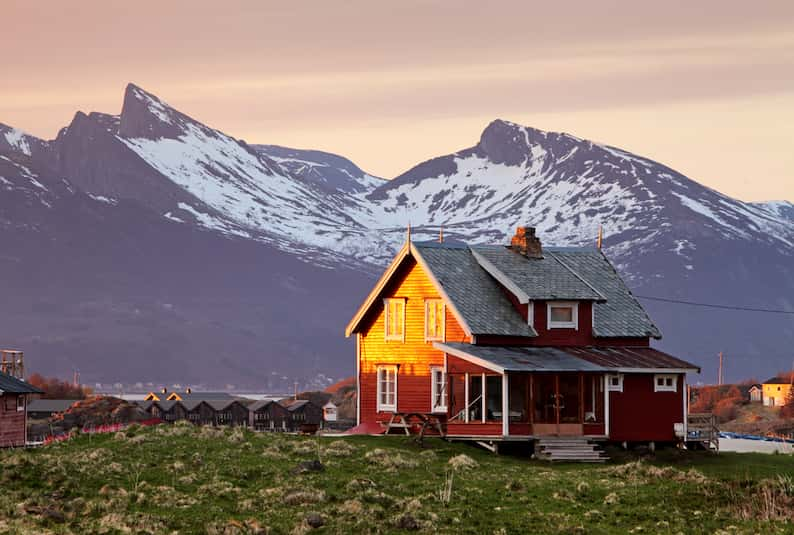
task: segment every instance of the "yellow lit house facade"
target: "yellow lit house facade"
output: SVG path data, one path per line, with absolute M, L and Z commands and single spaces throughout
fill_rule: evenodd
M 791 380 L 778 376 L 770 379 L 762 384 L 762 394 L 763 404 L 766 406 L 780 406 L 784 405 L 792 388 Z

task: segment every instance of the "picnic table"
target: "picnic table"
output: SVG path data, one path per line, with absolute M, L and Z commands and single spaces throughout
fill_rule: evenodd
M 413 425 L 412 420 L 418 420 L 417 423 L 421 425 L 419 433 L 417 434 L 416 441 L 420 444 L 422 444 L 425 433 L 428 428 L 435 428 L 441 437 L 445 437 L 445 433 L 443 429 L 441 417 L 438 414 L 417 412 L 393 412 L 389 421 L 385 426 L 385 434 L 389 434 L 392 429 L 402 429 L 407 436 L 411 435 L 410 431 Z

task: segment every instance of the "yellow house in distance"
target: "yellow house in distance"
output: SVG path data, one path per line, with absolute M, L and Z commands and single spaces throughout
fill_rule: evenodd
M 766 380 L 762 385 L 762 394 L 763 404 L 766 406 L 780 406 L 784 405 L 792 388 L 792 384 L 791 379 L 778 376 Z

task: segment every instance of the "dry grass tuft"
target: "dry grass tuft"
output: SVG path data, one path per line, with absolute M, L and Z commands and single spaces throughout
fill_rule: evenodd
M 475 468 L 479 465 L 474 459 L 469 456 L 465 454 L 460 454 L 449 459 L 448 463 L 453 469 L 458 470 L 466 470 Z
M 794 517 L 794 478 L 789 475 L 781 475 L 774 479 L 766 479 L 761 481 L 749 499 L 745 497 L 738 499 L 733 507 L 733 514 L 742 520 L 783 521 L 790 522 Z
M 325 493 L 322 491 L 308 490 L 295 490 L 288 493 L 284 496 L 283 501 L 286 505 L 294 506 L 320 503 L 325 501 Z
M 328 445 L 323 451 L 324 454 L 333 457 L 348 457 L 357 452 L 357 448 L 348 442 L 341 440 L 335 440 Z
M 389 471 L 395 471 L 399 469 L 405 469 L 416 468 L 420 463 L 415 459 L 410 458 L 394 451 L 380 448 L 376 448 L 366 453 L 365 457 L 372 462 L 384 468 Z

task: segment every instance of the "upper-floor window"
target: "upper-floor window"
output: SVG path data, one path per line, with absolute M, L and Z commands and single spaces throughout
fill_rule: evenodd
M 20 394 L 17 398 L 17 411 L 20 412 L 25 410 L 25 396 L 21 395 Z
M 443 300 L 439 299 L 429 299 L 425 301 L 425 341 L 444 341 L 445 316 L 445 306 Z
M 404 341 L 405 335 L 405 298 L 388 298 L 384 299 L 385 319 L 385 340 L 395 340 Z
M 654 376 L 654 392 L 665 391 L 670 391 L 674 392 L 677 391 L 677 378 L 675 374 L 658 374 Z
M 547 307 L 548 329 L 562 328 L 569 328 L 578 329 L 578 303 L 574 302 L 548 302 Z
M 442 367 L 431 367 L 431 412 L 446 412 L 447 408 L 446 395 L 446 373 Z
M 377 367 L 377 412 L 388 411 L 397 411 L 397 365 L 383 365 Z

